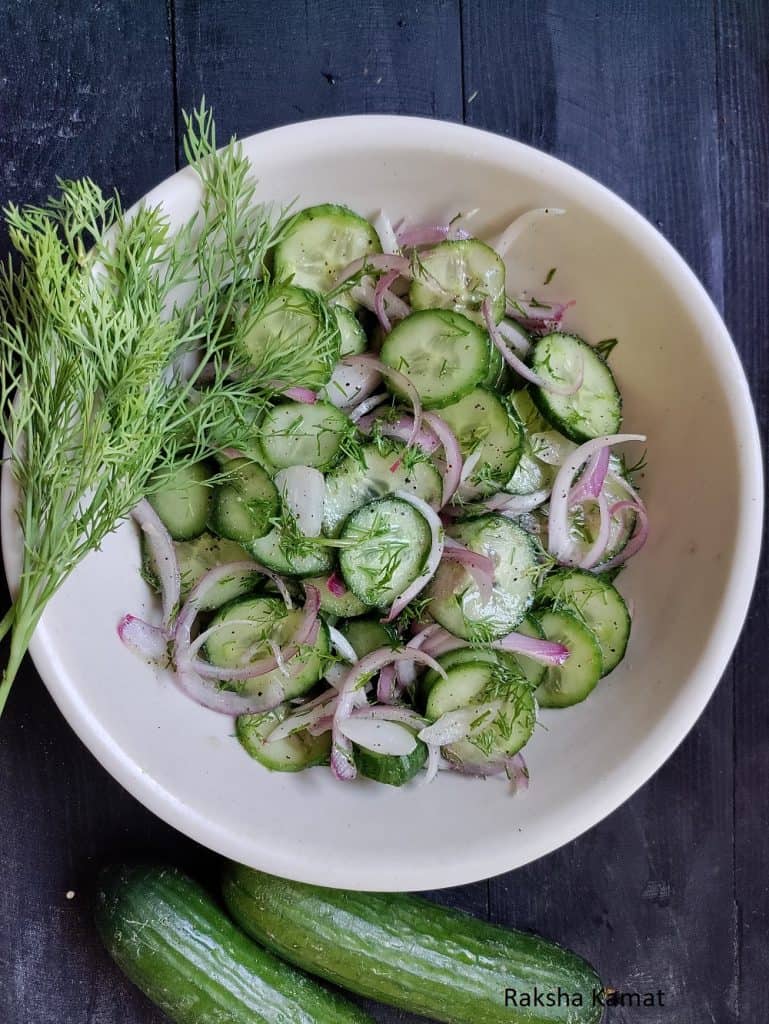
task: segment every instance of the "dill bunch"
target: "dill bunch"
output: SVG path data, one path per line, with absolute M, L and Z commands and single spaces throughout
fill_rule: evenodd
M 258 203 L 250 163 L 235 139 L 217 153 L 214 119 L 204 103 L 186 121 L 185 153 L 201 184 L 201 202 L 196 214 L 179 227 L 173 227 L 161 208 L 142 206 L 129 218 L 116 195 L 106 196 L 91 180 L 58 181 L 59 193 L 42 206 L 8 207 L 4 212 L 15 257 L 0 265 L 0 414 L 10 467 L 19 494 L 16 506 L 23 547 L 22 571 L 12 606 L 0 623 L 0 638 L 11 631 L 9 659 L 0 684 L 0 713 L 46 604 L 83 558 L 103 541 L 151 487 L 160 487 L 178 461 L 197 462 L 253 427 L 255 416 L 281 388 L 293 384 L 308 364 L 330 359 L 336 337 L 331 316 L 319 317 L 316 334 L 296 352 L 284 344 L 263 345 L 256 363 L 233 353 L 232 332 L 247 328 L 266 306 L 271 284 L 266 255 L 284 231 L 285 217 Z

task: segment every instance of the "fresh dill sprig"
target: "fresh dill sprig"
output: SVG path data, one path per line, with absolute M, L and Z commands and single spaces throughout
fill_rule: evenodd
M 0 686 L 0 712 L 46 604 L 88 552 L 95 550 L 152 486 L 161 486 L 173 466 L 202 459 L 253 424 L 253 414 L 286 383 L 298 384 L 302 371 L 333 359 L 339 331 L 322 299 L 317 303 L 317 330 L 295 351 L 266 343 L 256 352 L 233 343 L 231 333 L 242 339 L 266 309 L 271 290 L 266 255 L 284 231 L 285 220 L 256 201 L 256 184 L 249 161 L 235 140 L 217 153 L 214 120 L 204 103 L 186 120 L 185 154 L 203 184 L 198 212 L 180 226 L 173 226 L 161 208 L 142 206 L 128 217 L 116 195 L 106 196 L 90 179 L 58 182 L 59 194 L 42 206 L 8 207 L 4 212 L 16 256 L 0 266 L 0 397 L 3 429 L 17 493 L 16 510 L 23 540 L 21 572 L 13 605 L 0 624 L 0 636 L 12 630 L 9 658 Z

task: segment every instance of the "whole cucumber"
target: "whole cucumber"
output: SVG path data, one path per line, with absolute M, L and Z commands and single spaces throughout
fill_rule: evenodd
M 248 933 L 283 958 L 350 991 L 450 1024 L 595 1024 L 601 1019 L 603 986 L 593 968 L 582 958 L 534 935 L 508 930 L 414 896 L 338 891 L 279 879 L 231 863 L 225 870 L 222 892 L 231 915 Z
M 371 1024 L 371 1017 L 258 946 L 237 929 L 199 885 L 176 869 L 156 866 L 116 866 L 101 873 L 97 892 L 96 923 L 108 951 L 131 980 L 177 1024 Z

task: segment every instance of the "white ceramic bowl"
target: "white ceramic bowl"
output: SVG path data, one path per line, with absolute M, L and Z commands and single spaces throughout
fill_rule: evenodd
M 503 782 L 466 779 L 442 773 L 433 785 L 396 790 L 366 782 L 342 786 L 321 769 L 295 776 L 269 773 L 242 753 L 228 719 L 200 708 L 120 645 L 114 627 L 123 613 L 148 608 L 151 597 L 138 576 L 138 543 L 132 526 L 125 525 L 82 565 L 50 604 L 31 644 L 36 666 L 65 717 L 97 758 L 140 801 L 180 831 L 238 861 L 295 879 L 358 889 L 411 890 L 467 883 L 519 866 L 571 840 L 615 809 L 659 768 L 699 717 L 724 670 L 746 614 L 757 565 L 762 519 L 761 463 L 757 428 L 742 368 L 718 313 L 687 265 L 649 223 L 601 185 L 557 160 L 513 141 L 458 125 L 418 119 L 364 116 L 303 123 L 256 135 L 243 143 L 261 180 L 261 198 L 307 204 L 333 200 L 372 216 L 380 207 L 418 222 L 479 206 L 474 223 L 478 235 L 496 232 L 520 212 L 544 205 L 566 207 L 568 215 L 541 221 L 521 241 L 509 263 L 509 289 L 539 289 L 549 267 L 559 268 L 548 293 L 577 300 L 566 325 L 590 339 L 620 338 L 611 359 L 625 398 L 625 428 L 648 433 L 649 470 L 642 489 L 652 517 L 651 541 L 622 576 L 620 587 L 635 609 L 629 656 L 583 705 L 547 714 L 526 752 L 532 780 L 529 793 L 513 798 Z M 199 196 L 194 175 L 182 170 L 148 195 L 176 217 L 189 216 Z M 18 577 L 19 547 L 12 511 L 13 489 L 5 472 L 2 498 L 3 553 L 9 578 Z

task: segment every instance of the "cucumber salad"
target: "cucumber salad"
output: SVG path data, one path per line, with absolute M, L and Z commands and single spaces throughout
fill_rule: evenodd
M 142 540 L 142 575 L 161 597 L 162 625 L 127 614 L 118 626 L 121 640 L 143 656 L 170 668 L 180 690 L 208 709 L 233 717 L 243 750 L 269 769 L 292 772 L 326 764 L 340 781 L 363 776 L 394 787 L 447 770 L 478 776 L 500 775 L 525 788 L 529 777 L 521 752 L 536 730 L 540 709 L 565 709 L 582 701 L 624 658 L 632 620 L 614 577 L 646 541 L 649 517 L 632 479 L 642 465 L 629 466 L 624 445 L 646 437 L 621 432 L 622 398 L 608 359 L 615 340 L 592 344 L 563 328 L 568 304 L 517 294 L 503 261 L 532 219 L 563 211 L 531 210 L 492 242 L 473 237 L 460 217 L 449 224 L 394 224 L 381 212 L 373 223 L 342 206 L 325 204 L 302 210 L 288 218 L 268 261 L 269 291 L 257 314 L 239 308 L 232 313 L 232 352 L 256 365 L 266 343 L 300 351 L 321 327 L 330 339 L 323 358 L 304 363 L 301 376 L 227 432 L 217 419 L 216 461 L 183 464 L 134 509 Z M 553 292 L 551 269 L 541 291 Z M 231 372 L 219 362 L 208 375 Z

